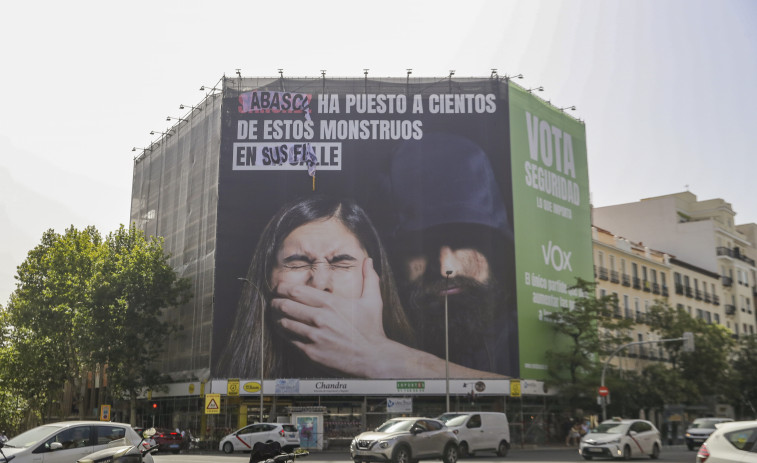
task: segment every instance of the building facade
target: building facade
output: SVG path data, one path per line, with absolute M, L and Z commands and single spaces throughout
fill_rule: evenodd
M 568 289 L 576 277 L 591 280 L 591 241 L 585 130 L 582 123 L 495 73 L 487 79 L 427 78 L 345 79 L 223 78 L 201 102 L 176 119 L 177 123 L 135 158 L 131 221 L 149 236 L 162 237 L 172 266 L 194 286 L 193 300 L 165 314 L 179 325 L 156 360 L 173 381 L 165 391 L 148 391 L 145 396 L 152 409 L 144 412 L 166 426 L 190 427 L 206 434 L 243 425 L 254 419 L 319 421 L 319 441 L 352 433 L 397 413 L 439 414 L 447 409 L 480 408 L 507 411 L 513 393 L 541 400 L 545 394 L 546 348 L 555 344 L 553 329 L 543 318 L 543 312 L 569 306 L 576 295 Z M 349 269 L 303 251 L 276 262 L 284 242 L 295 230 L 280 231 L 296 207 L 308 207 L 322 195 L 351 200 L 361 207 L 378 242 L 361 242 L 379 277 L 384 312 L 397 299 L 405 312 L 383 317 L 383 329 L 366 336 L 356 329 L 337 356 L 311 356 L 281 333 L 287 329 L 271 306 L 280 277 L 306 267 L 310 273 Z M 346 362 L 357 346 L 382 338 L 369 361 Z M 414 307 L 415 271 L 438 287 L 425 289 L 425 303 Z M 461 277 L 477 278 L 491 292 L 468 299 Z M 465 249 L 469 258 L 455 267 L 441 260 L 461 257 L 451 249 Z M 211 414 L 204 399 L 212 394 L 221 394 Z M 404 354 L 381 357 L 387 345 Z M 365 371 L 375 363 L 385 367 L 378 373 Z M 323 328 L 299 319 L 310 331 Z M 310 260 L 294 269 L 291 259 Z M 310 336 L 305 344 L 314 344 L 324 336 Z M 416 336 L 406 336 L 403 323 L 408 324 Z M 359 240 L 371 235 L 351 231 Z M 269 270 L 286 266 L 288 273 Z
M 730 204 L 720 198 L 700 201 L 690 191 L 645 199 L 638 202 L 597 208 L 593 209 L 593 220 L 596 225 L 626 236 L 630 236 L 649 246 L 663 250 L 674 256 L 679 264 L 679 270 L 673 274 L 677 291 L 675 304 L 685 306 L 693 316 L 711 320 L 727 327 L 737 336 L 755 334 L 755 259 L 754 225 L 750 224 L 737 226 L 734 222 L 735 213 Z M 718 285 L 713 280 L 713 275 L 718 275 L 720 280 Z

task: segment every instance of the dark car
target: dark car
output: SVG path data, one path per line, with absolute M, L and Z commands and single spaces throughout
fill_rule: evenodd
M 156 434 L 152 437 L 158 447 L 158 452 L 171 452 L 176 454 L 179 453 L 182 447 L 182 437 L 180 433 L 169 429 L 161 428 L 156 429 Z
M 720 423 L 734 421 L 729 418 L 708 417 L 706 418 L 698 418 L 693 421 L 686 431 L 685 436 L 685 441 L 689 450 L 693 450 L 699 448 L 716 429 L 716 425 Z

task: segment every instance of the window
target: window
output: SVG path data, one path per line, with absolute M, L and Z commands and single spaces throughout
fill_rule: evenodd
M 623 295 L 623 303 L 624 307 L 626 310 L 630 309 L 629 300 L 629 296 L 627 295 Z
M 661 282 L 662 285 L 665 286 L 666 286 L 666 274 L 664 272 L 660 272 Z
M 472 415 L 468 422 L 466 426 L 468 428 L 480 428 L 481 426 L 481 416 L 477 414 L 476 415 Z
M 632 263 L 632 275 L 634 278 L 638 278 L 638 264 L 636 263 Z
M 657 283 L 657 271 L 654 269 L 650 269 L 652 283 Z
M 720 324 L 720 318 L 718 313 L 714 313 L 714 320 L 716 324 Z
M 677 285 L 682 285 L 681 274 L 677 272 L 674 272 L 674 283 Z
M 598 265 L 600 267 L 604 267 L 604 255 L 602 251 L 598 251 L 597 253 Z
M 611 255 L 609 255 L 609 260 L 610 270 L 614 271 L 615 269 L 615 256 Z
M 114 440 L 121 439 L 125 437 L 125 428 L 120 427 L 108 426 L 96 426 L 96 432 L 97 434 L 96 439 L 97 445 L 104 445 Z
M 34 453 L 43 452 L 49 452 L 53 443 L 61 443 L 64 449 L 71 449 L 92 446 L 89 426 L 76 426 L 65 429 L 46 441 L 43 445 L 38 448 Z
M 620 263 L 620 267 L 621 273 L 625 274 L 626 272 L 626 260 L 623 258 L 621 258 Z

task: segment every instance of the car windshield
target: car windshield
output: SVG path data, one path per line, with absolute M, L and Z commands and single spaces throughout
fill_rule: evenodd
M 628 423 L 610 422 L 606 422 L 598 425 L 592 432 L 599 433 L 605 433 L 612 434 L 616 433 L 619 434 L 624 434 L 628 431 L 629 425 Z
M 691 424 L 690 428 L 701 428 L 714 429 L 716 424 L 723 422 L 723 420 L 707 419 L 697 419 Z
M 394 432 L 409 431 L 415 422 L 414 420 L 389 420 L 381 425 L 376 431 L 381 432 Z
M 62 428 L 58 426 L 45 425 L 27 431 L 9 440 L 5 444 L 6 447 L 19 448 L 26 448 L 35 445 L 56 431 Z
M 458 426 L 463 424 L 467 416 L 468 415 L 462 414 L 444 414 L 436 418 L 443 422 L 448 426 Z

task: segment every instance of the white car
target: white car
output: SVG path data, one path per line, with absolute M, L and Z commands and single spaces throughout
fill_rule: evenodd
M 736 421 L 715 424 L 716 429 L 699 448 L 696 459 L 698 463 L 740 463 L 757 461 L 757 421 Z
M 647 455 L 653 459 L 658 459 L 662 445 L 659 430 L 650 422 L 645 420 L 623 419 L 613 419 L 605 421 L 581 438 L 579 452 L 582 457 L 587 460 L 594 458 L 621 458 L 626 460 Z
M 110 442 L 124 438 L 129 445 L 136 445 L 140 442 L 141 438 L 129 424 L 95 421 L 71 421 L 46 424 L 32 429 L 18 435 L 7 441 L 2 449 L 6 457 L 14 456 L 13 463 L 73 463 L 82 458 L 95 452 L 106 448 Z M 144 461 L 152 463 L 151 456 Z
M 270 423 L 256 423 L 240 429 L 224 437 L 220 442 L 219 449 L 226 453 L 231 453 L 235 451 L 251 451 L 253 446 L 259 442 L 263 443 L 278 442 L 281 446 L 282 450 L 289 452 L 294 449 L 300 447 L 300 444 L 297 427 L 292 424 Z

